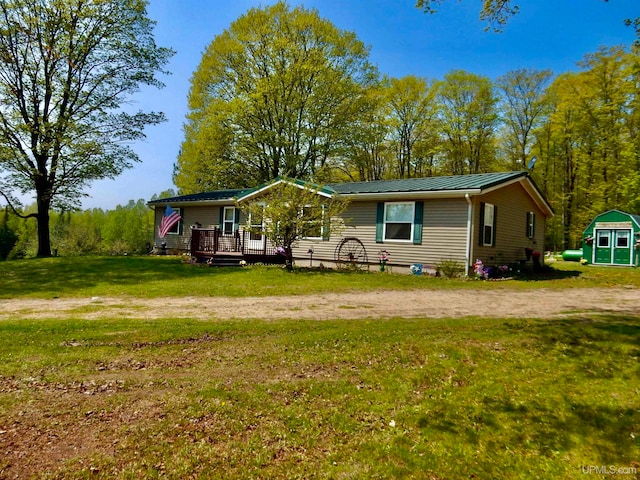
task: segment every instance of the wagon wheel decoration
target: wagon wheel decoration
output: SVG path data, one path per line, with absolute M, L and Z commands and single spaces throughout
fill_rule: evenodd
M 337 246 L 334 253 L 334 259 L 338 268 L 344 268 L 361 269 L 368 268 L 368 259 L 365 247 L 359 239 L 354 237 L 345 237 Z

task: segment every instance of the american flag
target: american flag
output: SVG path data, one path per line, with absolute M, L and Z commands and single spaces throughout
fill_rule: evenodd
M 159 228 L 159 237 L 164 238 L 169 231 L 176 223 L 180 221 L 182 217 L 174 210 L 169 206 L 167 206 L 164 215 L 161 220 Z

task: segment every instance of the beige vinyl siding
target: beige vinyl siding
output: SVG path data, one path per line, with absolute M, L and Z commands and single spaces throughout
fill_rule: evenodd
M 345 222 L 345 226 L 343 230 L 340 234 L 332 234 L 328 240 L 302 240 L 294 250 L 294 257 L 301 259 L 305 259 L 309 258 L 308 249 L 313 248 L 314 252 L 313 256 L 314 260 L 332 262 L 334 258 L 335 249 L 341 240 L 346 237 L 355 237 L 362 241 L 365 246 L 369 262 L 373 262 L 377 261 L 377 254 L 378 250 L 374 250 L 371 244 L 375 245 L 376 204 L 369 202 L 351 202 L 342 216 Z
M 468 204 L 464 198 L 458 199 L 446 199 L 425 201 L 425 209 L 423 231 L 423 245 L 427 247 L 427 257 L 425 262 L 419 262 L 434 266 L 444 260 L 455 260 L 463 264 L 466 263 Z
M 543 252 L 544 246 L 544 233 L 545 217 L 526 193 L 521 185 L 517 183 L 478 197 L 474 197 L 474 216 L 472 238 L 472 260 L 481 259 L 485 265 L 511 263 L 525 259 L 525 246 Z M 480 202 L 491 203 L 497 207 L 496 218 L 496 239 L 495 246 L 479 246 Z M 533 239 L 529 239 L 526 233 L 527 212 L 535 212 L 535 234 Z
M 167 249 L 175 253 L 180 253 L 184 251 L 189 251 L 191 234 L 190 230 L 191 226 L 199 222 L 203 228 L 210 228 L 218 226 L 221 206 L 172 206 L 172 208 L 181 208 L 183 220 L 183 226 L 182 235 L 172 234 L 167 234 L 164 239 L 158 237 L 158 229 L 165 210 L 164 206 L 155 208 L 155 246 L 160 247 L 163 241 L 167 243 Z
M 308 259 L 307 250 L 314 248 L 313 261 L 333 261 L 335 249 L 340 241 L 346 237 L 357 237 L 364 245 L 370 263 L 377 264 L 380 250 L 387 250 L 390 255 L 390 265 L 410 265 L 417 262 L 432 267 L 444 259 L 454 259 L 464 263 L 466 251 L 467 202 L 463 199 L 443 199 L 439 200 L 424 200 L 422 242 L 419 246 L 409 242 L 399 242 L 387 241 L 383 243 L 376 243 L 376 219 L 377 201 L 352 201 L 343 216 L 348 223 L 341 235 L 332 235 L 329 241 L 302 241 L 294 251 L 295 258 Z

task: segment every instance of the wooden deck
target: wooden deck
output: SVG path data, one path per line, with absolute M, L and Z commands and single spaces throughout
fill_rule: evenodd
M 285 257 L 277 253 L 275 246 L 271 245 L 263 235 L 257 235 L 244 230 L 238 230 L 230 234 L 225 234 L 218 228 L 209 229 L 193 228 L 190 246 L 190 255 L 196 262 L 219 266 L 240 266 L 242 261 L 251 264 L 259 263 L 274 264 L 285 264 Z

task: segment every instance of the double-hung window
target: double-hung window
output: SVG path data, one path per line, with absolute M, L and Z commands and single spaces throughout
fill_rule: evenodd
M 415 210 L 415 202 L 394 202 L 385 204 L 384 219 L 384 241 L 411 241 L 413 237 Z
M 422 238 L 424 203 L 421 201 L 411 202 L 381 202 L 377 204 L 376 223 L 376 243 L 391 242 L 411 242 L 414 244 L 422 244 Z
M 222 235 L 231 235 L 234 233 L 236 218 L 236 211 L 235 207 L 229 207 L 225 206 L 223 211 L 222 226 Z

